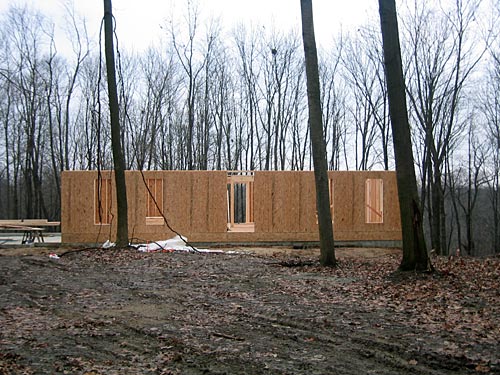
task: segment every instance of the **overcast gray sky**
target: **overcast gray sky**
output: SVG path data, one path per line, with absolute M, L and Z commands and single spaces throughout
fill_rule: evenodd
M 162 32 L 160 28 L 172 14 L 176 17 L 180 17 L 186 6 L 188 0 L 113 0 L 113 9 L 117 24 L 117 30 L 120 41 L 126 47 L 139 51 L 158 40 Z M 251 24 L 257 27 L 275 25 L 276 29 L 289 30 L 295 26 L 300 31 L 300 0 L 199 0 L 201 14 L 202 18 L 216 17 L 220 16 L 226 29 L 229 30 L 237 23 Z M 313 0 L 316 36 L 319 43 L 328 43 L 341 27 L 345 29 L 353 27 L 369 17 L 377 17 L 377 0 L 351 0 L 347 1 L 333 0 Z M 60 21 L 64 14 L 63 5 L 67 0 L 0 0 L 0 12 L 5 11 L 10 4 L 28 3 L 39 9 L 53 20 L 57 29 L 62 25 Z M 103 10 L 103 0 L 74 0 L 75 7 L 78 13 L 86 18 L 90 36 L 95 37 L 98 33 Z

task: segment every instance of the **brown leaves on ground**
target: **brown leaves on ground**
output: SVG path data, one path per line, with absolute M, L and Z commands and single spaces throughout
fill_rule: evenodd
M 69 253 L 57 260 L 49 259 L 47 255 L 3 257 L 0 266 L 0 374 L 29 373 L 134 374 L 228 373 L 235 374 L 358 374 L 362 373 L 393 374 L 447 374 L 500 373 L 500 298 L 499 289 L 500 259 L 434 258 L 435 273 L 396 272 L 401 258 L 398 251 L 341 249 L 338 253 L 339 268 L 320 268 L 316 254 L 299 250 L 277 249 L 251 254 L 208 254 L 142 253 L 129 249 L 89 249 Z
M 375 327 L 385 324 L 393 325 L 397 322 L 403 326 L 414 327 L 442 338 L 441 342 L 427 342 L 437 353 L 457 358 L 463 358 L 475 364 L 475 372 L 490 372 L 491 366 L 497 369 L 500 364 L 499 352 L 490 348 L 498 348 L 500 335 L 500 259 L 492 258 L 434 257 L 433 262 L 436 272 L 430 273 L 402 272 L 396 271 L 400 260 L 398 256 L 391 255 L 374 259 L 364 259 L 348 257 L 340 260 L 338 269 L 321 268 L 317 266 L 309 267 L 309 263 L 305 261 L 299 272 L 336 278 L 335 288 L 310 291 L 312 293 L 321 293 L 332 303 L 347 303 L 375 313 L 380 312 L 385 315 L 387 310 L 392 314 L 391 319 L 373 323 Z M 362 323 L 356 320 L 356 315 L 347 313 L 347 320 L 351 319 L 350 324 L 357 325 Z M 282 265 L 289 266 L 297 261 L 286 260 Z M 311 283 L 306 277 L 303 284 Z

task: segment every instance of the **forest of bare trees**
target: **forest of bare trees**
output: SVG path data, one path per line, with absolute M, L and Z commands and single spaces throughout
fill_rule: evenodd
M 227 30 L 221 20 L 206 20 L 194 4 L 186 1 L 185 18 L 176 20 L 165 18 L 164 33 L 160 42 L 140 53 L 122 49 L 120 35 L 116 35 L 118 95 L 126 169 L 312 170 L 303 48 L 298 28 L 286 32 L 241 25 Z M 500 38 L 494 24 L 500 17 L 500 4 L 492 0 L 457 0 L 443 1 L 404 0 L 398 5 L 402 56 L 421 205 L 424 209 L 428 247 L 444 255 L 460 248 L 465 254 L 481 255 L 500 251 Z M 81 17 L 68 6 L 65 19 L 66 41 L 55 38 L 55 22 L 31 7 L 15 5 L 0 15 L 0 214 L 1 218 L 37 218 L 60 219 L 60 171 L 77 169 L 108 169 L 113 167 L 103 37 L 97 30 L 89 31 Z M 372 20 L 352 30 L 344 30 L 319 50 L 319 68 L 324 131 L 329 169 L 337 170 L 394 169 L 380 27 L 375 13 Z M 101 35 L 101 41 L 90 39 L 90 34 Z

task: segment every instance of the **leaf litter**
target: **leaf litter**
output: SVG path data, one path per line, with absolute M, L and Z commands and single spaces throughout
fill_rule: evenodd
M 130 374 L 361 374 L 447 374 L 500 373 L 500 303 L 499 290 L 500 258 L 454 258 L 434 257 L 433 262 L 437 272 L 425 274 L 396 272 L 400 254 L 388 253 L 375 257 L 356 256 L 344 253 L 337 268 L 321 268 L 317 260 L 298 251 L 270 255 L 234 254 L 141 253 L 128 248 L 71 252 L 57 260 L 38 255 L 0 257 L 0 374 L 35 373 Z

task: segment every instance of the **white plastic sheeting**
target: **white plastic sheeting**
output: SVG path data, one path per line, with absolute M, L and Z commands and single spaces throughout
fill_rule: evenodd
M 171 239 L 160 241 L 155 241 L 143 244 L 130 245 L 133 247 L 142 252 L 172 251 L 177 251 L 194 252 L 192 251 L 200 252 L 221 253 L 221 250 L 216 250 L 200 249 L 187 246 L 187 238 L 177 235 Z

